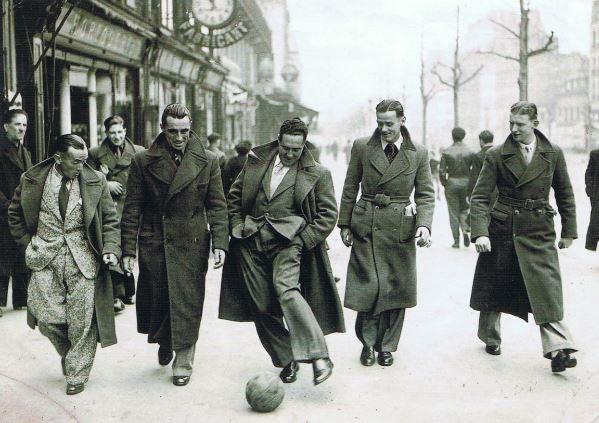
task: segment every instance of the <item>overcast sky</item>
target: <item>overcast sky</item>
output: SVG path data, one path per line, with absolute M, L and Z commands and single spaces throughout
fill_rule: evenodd
M 337 120 L 370 98 L 383 98 L 405 92 L 414 109 L 420 109 L 419 94 L 420 39 L 423 32 L 425 53 L 440 52 L 451 56 L 455 35 L 456 5 L 461 5 L 461 33 L 467 32 L 468 25 L 485 18 L 492 11 L 509 9 L 518 12 L 518 0 L 316 0 L 288 0 L 291 27 L 300 53 L 303 103 L 321 112 L 321 123 Z M 531 7 L 540 9 L 543 24 L 548 31 L 553 30 L 559 38 L 560 52 L 580 52 L 588 54 L 590 46 L 590 18 L 593 0 L 530 0 Z

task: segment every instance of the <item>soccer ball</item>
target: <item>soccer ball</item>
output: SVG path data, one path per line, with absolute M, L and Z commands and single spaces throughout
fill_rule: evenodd
M 253 410 L 260 412 L 270 412 L 276 409 L 283 401 L 285 393 L 282 381 L 274 373 L 268 372 L 264 372 L 250 378 L 246 385 L 246 400 Z

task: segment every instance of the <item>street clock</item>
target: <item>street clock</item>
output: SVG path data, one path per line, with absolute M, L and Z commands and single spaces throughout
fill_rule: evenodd
M 235 12 L 236 0 L 193 0 L 192 5 L 192 11 L 195 18 L 200 24 L 212 29 L 222 28 L 228 24 L 232 19 Z

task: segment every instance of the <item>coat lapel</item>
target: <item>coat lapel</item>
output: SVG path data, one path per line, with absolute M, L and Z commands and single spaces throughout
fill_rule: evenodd
M 96 175 L 92 169 L 86 166 L 80 173 L 78 178 L 84 223 L 86 228 L 89 228 L 93 219 L 98 204 L 102 194 L 102 187 L 100 178 Z
M 416 150 L 406 129 L 402 125 L 402 134 L 403 140 L 398 153 L 394 159 L 389 165 L 383 174 L 377 185 L 382 185 L 412 168 L 415 163 L 415 158 Z M 383 151 L 383 155 L 386 161 L 388 161 L 386 157 Z M 379 142 L 379 150 L 382 150 Z
M 381 146 L 380 135 L 377 129 L 371 138 L 368 143 L 369 149 L 369 158 L 370 162 L 375 169 L 382 175 L 383 175 L 389 166 L 388 160 Z
M 46 180 L 51 169 L 54 164 L 54 158 L 49 158 L 34 167 L 31 171 L 24 174 L 23 185 L 21 195 L 21 202 L 24 218 L 28 225 L 28 228 L 34 231 L 36 230 L 39 217 L 40 208 Z M 56 211 L 60 220 L 61 217 L 57 209 Z
M 308 195 L 313 189 L 320 175 L 312 170 L 316 164 L 316 163 L 310 152 L 305 149 L 300 159 L 296 177 L 295 178 L 295 199 L 297 204 L 302 204 Z
M 550 144 L 543 135 L 539 136 L 540 133 L 537 133 L 537 145 L 531 161 L 520 178 L 516 186 L 519 187 L 535 179 L 549 168 L 551 161 L 545 156 L 548 154 L 552 154 L 554 151 Z
M 249 208 L 257 196 L 260 185 L 266 183 L 265 179 L 268 179 L 268 184 L 270 184 L 270 176 L 265 175 L 271 163 L 278 151 L 278 141 L 275 141 L 252 149 L 246 162 L 242 196 L 242 206 L 245 210 L 249 210 Z M 270 195 L 269 186 L 263 186 L 267 195 Z
M 160 134 L 148 150 L 146 154 L 148 161 L 146 168 L 151 175 L 165 184 L 170 185 L 174 178 L 177 171 L 177 167 L 170 157 L 166 145 L 166 141 L 163 134 Z
M 114 169 L 117 163 L 117 158 L 112 151 L 108 145 L 110 141 L 107 139 L 105 139 L 100 146 L 99 151 L 98 159 L 100 163 L 105 165 L 109 169 Z
M 517 142 L 513 140 L 511 134 L 502 147 L 501 157 L 503 162 L 505 166 L 511 173 L 514 176 L 516 183 L 519 181 L 522 175 L 525 171 L 527 166 L 522 156 L 518 150 Z
M 276 197 L 295 185 L 295 183 L 297 172 L 297 166 L 293 166 L 287 172 L 277 188 L 270 198 L 271 201 Z M 269 179 L 269 185 L 270 187 L 270 177 Z M 265 181 L 268 178 L 264 177 Z M 269 173 L 265 174 L 268 175 Z
M 194 180 L 206 165 L 208 163 L 208 159 L 202 146 L 199 140 L 191 138 L 187 144 L 185 154 L 183 155 L 183 159 L 173 178 L 168 191 L 166 202 L 168 203 L 173 196 L 180 192 Z
M 5 139 L 2 144 L 1 153 L 7 157 L 7 159 L 23 172 L 23 171 L 27 170 L 27 163 L 22 163 L 18 155 L 17 149 L 12 146 L 9 141 Z M 22 146 L 20 147 L 24 149 L 26 147 Z

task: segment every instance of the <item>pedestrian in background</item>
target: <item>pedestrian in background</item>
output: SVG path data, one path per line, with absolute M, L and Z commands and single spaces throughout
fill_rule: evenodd
M 444 189 L 449 215 L 449 220 L 454 242 L 452 248 L 460 248 L 460 229 L 462 233 L 463 243 L 466 248 L 470 245 L 470 230 L 468 220 L 468 213 L 469 207 L 467 199 L 469 194 L 468 187 L 470 172 L 472 151 L 463 142 L 466 133 L 464 129 L 457 127 L 452 130 L 453 145 L 443 148 L 439 168 L 439 177 Z
M 591 211 L 590 220 L 586 236 L 585 248 L 592 251 L 596 251 L 599 238 L 599 149 L 590 152 L 589 162 L 585 174 L 585 191 L 591 202 Z
M 227 195 L 233 183 L 243 168 L 247 160 L 247 156 L 252 147 L 252 143 L 246 140 L 241 142 L 235 146 L 236 156 L 230 158 L 226 161 L 223 172 L 223 188 L 225 195 Z
M 377 128 L 371 137 L 359 138 L 354 142 L 343 190 L 338 224 L 343 243 L 352 249 L 346 277 L 345 306 L 358 312 L 355 326 L 356 334 L 363 346 L 359 361 L 366 367 L 375 363 L 375 351 L 378 352 L 378 363 L 382 366 L 393 365 L 393 352 L 397 350 L 405 315 L 405 309 L 416 306 L 417 299 L 416 262 L 416 246 L 430 246 L 430 237 L 435 198 L 427 149 L 413 142 L 406 127 L 403 107 L 399 101 L 387 99 L 376 105 Z M 415 206 L 410 201 L 413 193 Z M 361 198 L 356 197 L 361 189 Z
M 12 277 L 12 301 L 13 309 L 18 310 L 27 305 L 27 287 L 29 272 L 25 264 L 23 251 L 14 241 L 10 234 L 8 222 L 8 208 L 14 192 L 20 181 L 21 175 L 32 166 L 30 154 L 24 145 L 24 141 L 28 122 L 28 115 L 23 109 L 11 109 L 6 112 L 3 117 L 4 134 L 0 136 L 0 306 L 5 307 L 7 303 L 9 281 Z M 0 307 L 0 316 L 4 313 Z
M 105 139 L 97 146 L 90 149 L 88 162 L 94 169 L 103 173 L 106 177 L 110 193 L 115 205 L 120 223 L 124 206 L 128 178 L 132 161 L 136 153 L 145 150 L 142 146 L 135 145 L 126 135 L 126 127 L 122 117 L 115 115 L 104 119 L 104 126 L 106 134 Z M 115 312 L 120 312 L 125 308 L 124 304 L 133 304 L 133 297 L 135 293 L 135 281 L 132 273 L 126 274 L 120 264 L 111 268 L 111 277 L 113 285 L 114 305 Z
M 557 213 L 549 203 L 549 191 L 553 188 L 561 222 L 561 238 L 558 245 L 560 249 L 568 248 L 577 236 L 575 202 L 563 152 L 558 146 L 550 142 L 538 129 L 537 106 L 533 103 L 521 100 L 510 108 L 510 134 L 504 143 L 487 151 L 482 169 L 471 197 L 472 236 L 479 256 L 474 276 L 470 305 L 475 310 L 480 311 L 478 337 L 486 344 L 486 353 L 499 356 L 501 342 L 500 321 L 501 313 L 509 313 L 526 320 L 531 312 L 540 331 L 544 357 L 551 359 L 552 372 L 561 372 L 576 365 L 578 361 L 569 355 L 577 351 L 569 331 L 564 322 L 562 284 L 557 251 L 555 245 L 554 217 Z M 498 197 L 490 212 L 492 192 L 498 188 Z

